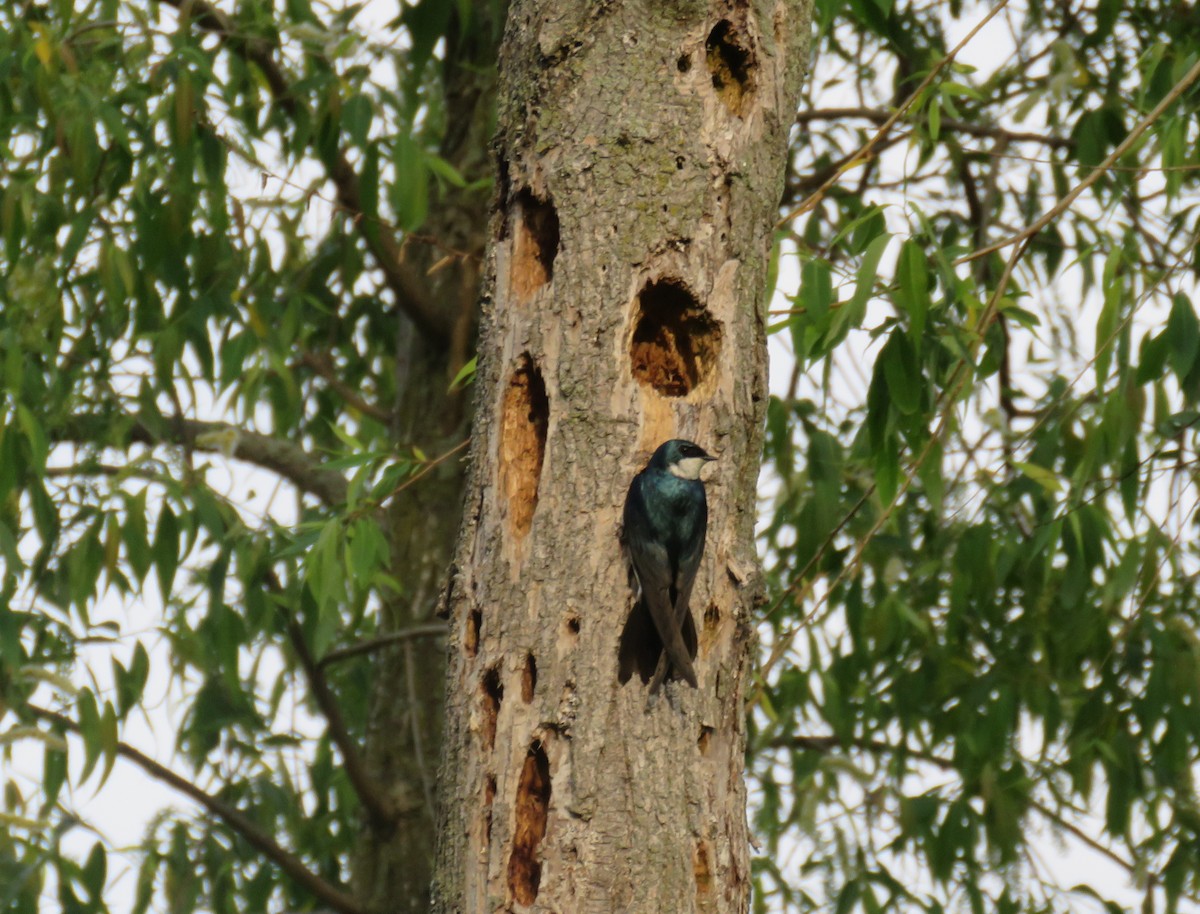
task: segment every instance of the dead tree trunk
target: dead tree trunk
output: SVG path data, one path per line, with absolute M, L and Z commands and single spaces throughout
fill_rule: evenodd
M 759 590 L 754 540 L 755 490 L 767 393 L 764 286 L 771 235 L 784 175 L 786 144 L 807 51 L 810 22 L 807 0 L 745 3 L 648 0 L 587 5 L 549 0 L 513 1 L 501 54 L 498 141 L 501 184 L 488 257 L 471 474 L 449 599 L 451 651 L 441 789 L 443 817 L 435 883 L 435 909 L 444 913 L 519 910 L 622 912 L 744 911 L 750 895 L 743 767 L 743 697 L 752 644 L 751 610 Z M 690 604 L 700 633 L 699 689 L 672 682 L 653 703 L 640 677 L 618 683 L 618 640 L 632 601 L 617 539 L 621 507 L 629 481 L 658 443 L 675 436 L 692 438 L 720 458 L 708 485 L 710 516 L 707 547 Z

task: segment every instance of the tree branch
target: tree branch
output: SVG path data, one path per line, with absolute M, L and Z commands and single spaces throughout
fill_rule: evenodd
M 972 136 L 993 138 L 1008 142 L 1035 142 L 1054 148 L 1071 148 L 1075 145 L 1071 139 L 1024 131 L 1013 131 L 996 125 L 972 122 L 943 117 L 940 122 L 940 129 Z M 835 107 L 798 112 L 796 123 L 803 124 L 815 121 L 855 118 L 867 120 L 877 124 L 886 123 L 892 115 L 887 110 L 865 107 Z
M 210 453 L 219 453 L 263 467 L 287 479 L 303 491 L 317 497 L 330 506 L 340 504 L 346 500 L 348 484 L 340 473 L 322 468 L 304 448 L 292 442 L 256 432 L 241 429 L 229 423 L 185 419 L 165 422 L 162 430 L 153 430 L 142 420 L 133 418 L 127 437 L 122 441 L 111 441 L 113 426 L 122 420 L 96 415 L 73 416 L 65 425 L 49 431 L 53 440 L 83 442 L 119 447 L 135 443 L 150 445 L 175 444 Z
M 382 832 L 393 828 L 400 815 L 411 810 L 401 809 L 384 792 L 369 774 L 346 724 L 336 697 L 325 678 L 323 670 L 311 653 L 300 625 L 281 602 L 279 607 L 285 618 L 287 634 L 308 682 L 312 695 L 327 723 L 330 738 L 339 750 L 346 773 L 373 826 Z M 265 576 L 266 587 L 277 599 L 284 595 L 283 586 L 273 571 L 268 569 Z
M 322 669 L 327 666 L 409 640 L 413 640 L 428 637 L 444 637 L 449 629 L 443 622 L 415 625 L 390 634 L 352 644 L 345 647 L 333 650 L 324 655 L 318 663 L 318 667 Z
M 838 749 L 852 748 L 879 754 L 904 754 L 948 772 L 953 772 L 957 770 L 952 760 L 929 752 L 894 746 L 881 740 L 855 739 L 844 741 L 833 735 L 821 736 L 784 736 L 771 740 L 766 748 L 802 750 L 828 753 Z M 1137 867 L 1098 841 L 1078 826 L 1066 820 L 1058 813 L 1034 798 L 1029 798 L 1030 807 L 1053 825 L 1067 832 L 1093 850 L 1120 866 L 1130 874 L 1135 874 Z
M 426 336 L 442 344 L 450 342 L 455 317 L 429 301 L 415 271 L 404 262 L 401 248 L 389 230 L 369 231 L 368 224 L 382 227 L 378 220 L 362 211 L 359 179 L 343 150 L 339 149 L 331 162 L 325 162 L 328 176 L 335 186 L 339 204 L 350 213 L 356 230 L 368 246 L 384 274 L 386 283 L 401 309 Z M 249 37 L 237 31 L 223 12 L 207 0 L 162 0 L 168 5 L 176 9 L 184 20 L 190 19 L 198 28 L 217 36 L 231 49 L 262 72 L 274 102 L 295 122 L 302 104 L 292 92 L 290 83 L 274 57 L 272 45 L 266 39 Z
M 304 351 L 298 359 L 298 363 L 310 369 L 325 381 L 334 392 L 350 406 L 365 415 L 385 425 L 391 424 L 392 416 L 388 411 L 366 400 L 350 385 L 338 377 L 335 366 L 331 362 L 327 354 L 310 351 Z
M 167 785 L 198 803 L 262 853 L 298 884 L 339 914 L 362 914 L 362 910 L 356 900 L 340 887 L 330 884 L 306 867 L 302 860 L 281 846 L 262 828 L 243 813 L 125 743 L 117 742 L 117 754 L 138 766 L 153 778 Z M 32 705 L 26 705 L 29 711 L 42 720 L 53 723 L 76 734 L 81 733 L 78 724 L 67 716 Z
M 389 800 L 369 774 L 341 713 L 340 707 L 319 665 L 309 649 L 300 626 L 289 614 L 287 621 L 288 636 L 304 672 L 315 701 L 327 722 L 329 735 L 341 754 L 344 769 L 374 828 L 381 831 L 387 831 L 394 827 L 401 811 Z

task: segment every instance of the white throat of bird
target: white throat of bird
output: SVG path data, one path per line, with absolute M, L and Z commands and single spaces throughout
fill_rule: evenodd
M 679 478 L 690 480 L 696 480 L 700 478 L 700 474 L 703 467 L 707 461 L 701 457 L 688 457 L 680 460 L 676 463 L 669 466 L 669 472 Z

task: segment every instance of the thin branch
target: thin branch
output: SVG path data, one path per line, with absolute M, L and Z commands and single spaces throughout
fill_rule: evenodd
M 833 735 L 821 736 L 784 736 L 771 740 L 764 748 L 773 749 L 794 749 L 827 753 L 840 749 L 852 748 L 879 754 L 904 755 L 932 765 L 946 772 L 957 772 L 956 766 L 950 759 L 925 751 L 895 746 L 883 741 L 857 738 L 845 741 Z M 1047 806 L 1034 798 L 1029 798 L 1029 806 L 1054 825 L 1063 830 L 1132 874 L 1137 870 L 1136 865 L 1128 861 Z
M 965 36 L 945 57 L 941 58 L 908 98 L 884 121 L 876 132 L 846 163 L 824 181 L 818 188 L 796 207 L 777 222 L 777 227 L 781 227 L 793 219 L 816 206 L 826 193 L 855 162 L 870 158 L 895 124 L 916 102 L 942 71 L 991 19 L 995 17 L 1007 4 L 1008 0 L 1001 1 L 978 23 Z
M 370 776 L 346 724 L 337 701 L 320 667 L 309 650 L 302 631 L 294 619 L 288 619 L 287 626 L 289 639 L 304 671 L 314 698 L 327 722 L 330 737 L 339 750 L 346 774 L 374 827 L 382 831 L 393 827 L 400 812 Z
M 1067 210 L 1080 195 L 1113 167 L 1118 159 L 1131 149 L 1148 129 L 1159 119 L 1166 109 L 1178 99 L 1200 76 L 1200 60 L 1191 68 L 1144 118 L 1129 133 L 1125 138 L 1091 173 L 1037 220 L 1019 233 L 955 260 L 955 265 L 970 261 L 1010 246 L 1031 239 L 1056 218 Z
M 117 755 L 135 764 L 152 777 L 195 801 L 234 831 L 278 866 L 288 876 L 322 902 L 341 914 L 363 914 L 362 909 L 354 898 L 341 888 L 326 881 L 306 867 L 302 860 L 278 844 L 270 834 L 240 811 L 167 768 L 124 742 L 117 742 Z M 24 705 L 38 718 L 55 724 L 76 734 L 81 734 L 78 724 L 67 716 L 32 705 Z
M 330 687 L 322 669 L 311 653 L 300 625 L 281 603 L 280 610 L 285 615 L 287 635 L 307 680 L 314 699 L 326 721 L 330 738 L 339 749 L 346 774 L 366 812 L 373 827 L 383 832 L 392 828 L 401 814 L 407 811 L 398 808 L 370 775 L 346 724 L 336 697 Z M 283 597 L 283 587 L 273 571 L 268 571 L 266 577 L 267 588 L 275 597 Z
M 390 232 L 366 229 L 372 223 L 363 212 L 359 179 L 343 150 L 339 149 L 331 162 L 325 162 L 328 175 L 335 187 L 339 204 L 351 213 L 354 226 L 374 255 L 399 306 L 428 337 L 440 343 L 449 342 L 455 318 L 427 298 L 417 273 L 404 262 L 401 247 Z M 289 81 L 273 56 L 273 47 L 266 39 L 248 37 L 234 30 L 226 14 L 206 0 L 162 0 L 180 12 L 181 19 L 189 20 L 202 30 L 218 36 L 228 47 L 262 72 L 274 101 L 295 123 L 301 111 L 301 103 L 293 93 Z
M 447 459 L 463 449 L 469 444 L 471 439 L 468 437 L 461 442 L 427 463 L 421 470 L 400 484 L 389 494 L 385 500 L 389 500 L 414 484 Z
M 289 480 L 298 488 L 330 505 L 341 504 L 346 500 L 348 485 L 341 473 L 325 469 L 302 447 L 292 442 L 240 428 L 228 423 L 185 419 L 165 421 L 162 429 L 153 430 L 143 421 L 132 417 L 113 417 L 94 415 L 77 415 L 62 426 L 50 430 L 51 439 L 60 442 L 85 442 L 121 448 L 136 443 L 151 445 L 175 444 L 210 453 L 221 453 L 268 469 Z M 125 418 L 132 422 L 126 438 L 120 441 L 111 441 L 113 426 L 119 427 Z
M 335 393 L 350 406 L 363 414 L 385 425 L 391 424 L 392 416 L 388 411 L 364 399 L 356 390 L 337 375 L 335 367 L 326 354 L 309 351 L 305 351 L 298 360 L 299 364 L 309 368 L 324 380 Z
M 995 138 L 1007 142 L 1033 142 L 1056 148 L 1073 148 L 1075 144 L 1068 138 L 1057 137 L 1026 131 L 1013 131 L 996 125 L 964 121 L 943 117 L 940 122 L 940 129 L 973 136 Z M 884 109 L 861 107 L 835 107 L 804 111 L 797 114 L 796 121 L 801 124 L 821 120 L 839 120 L 849 118 L 858 118 L 881 124 L 886 123 L 893 115 Z
M 371 653 L 404 641 L 426 638 L 444 637 L 449 631 L 445 623 L 427 623 L 406 628 L 402 630 L 333 650 L 324 655 L 317 665 L 322 669 L 327 666 L 365 654 Z

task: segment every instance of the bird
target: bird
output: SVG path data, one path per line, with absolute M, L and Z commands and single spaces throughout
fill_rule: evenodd
M 692 441 L 672 438 L 659 446 L 644 469 L 631 481 L 624 505 L 621 537 L 628 561 L 632 586 L 636 586 L 636 602 L 622 634 L 619 656 L 620 683 L 627 682 L 636 667 L 644 682 L 652 680 L 649 694 L 653 695 L 671 673 L 697 687 L 698 683 L 693 664 L 699 642 L 688 603 L 705 545 L 707 522 L 707 499 L 700 473 L 705 464 L 716 459 Z

